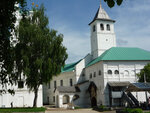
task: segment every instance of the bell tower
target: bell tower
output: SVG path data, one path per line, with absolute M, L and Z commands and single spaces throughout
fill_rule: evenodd
M 101 3 L 100 2 L 100 6 L 92 22 L 90 23 L 89 23 L 91 30 L 91 37 L 90 35 L 91 41 L 91 54 L 93 59 L 97 58 L 99 56 L 108 49 L 112 47 L 116 47 L 116 38 L 114 30 L 114 26 L 115 20 L 110 19 L 110 18 L 106 12 L 102 7 Z

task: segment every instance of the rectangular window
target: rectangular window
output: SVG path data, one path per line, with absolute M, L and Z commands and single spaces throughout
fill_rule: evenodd
M 24 88 L 24 82 L 22 81 L 18 81 L 18 88 Z
M 57 85 L 55 80 L 54 83 L 54 87 L 56 90 Z
M 71 78 L 70 81 L 70 86 L 73 86 L 73 82 Z
M 60 81 L 60 86 L 63 86 L 63 80 Z
M 96 77 L 96 72 L 94 72 L 94 77 Z
M 92 77 L 92 73 L 91 73 L 89 78 L 91 79 Z
M 55 96 L 53 96 L 53 102 L 55 102 Z
M 49 105 L 49 95 L 47 98 L 47 102 Z
M 48 84 L 48 88 L 50 89 L 50 81 Z

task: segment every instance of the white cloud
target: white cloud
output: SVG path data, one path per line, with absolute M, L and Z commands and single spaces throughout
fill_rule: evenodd
M 134 0 L 132 1 L 126 1 L 124 4 L 124 5 L 118 7 L 111 10 L 106 10 L 111 12 L 110 17 L 114 17 L 116 18 L 111 18 L 116 20 L 115 27 L 117 41 L 117 45 L 119 46 L 132 47 L 137 47 L 142 48 L 148 50 L 150 50 L 149 44 L 150 40 L 150 14 L 149 16 L 150 9 L 149 4 L 150 6 L 150 1 L 146 0 Z M 67 61 L 67 63 L 71 63 L 72 62 L 77 61 L 82 58 L 87 54 L 90 52 L 90 32 L 89 28 L 86 28 L 86 31 L 80 31 L 76 28 L 73 28 L 72 25 L 78 23 L 73 23 L 73 21 L 70 21 L 66 22 L 65 18 L 67 17 L 61 18 L 57 13 L 53 12 L 47 12 L 52 14 L 48 14 L 48 15 L 52 15 L 50 22 L 52 25 L 52 28 L 56 29 L 60 33 L 64 34 L 64 40 L 63 44 L 67 47 L 68 50 L 67 51 L 69 55 L 69 57 Z M 51 22 L 51 21 L 54 23 L 56 24 L 53 24 Z M 81 12 L 79 13 L 83 13 L 85 12 Z
M 82 32 L 76 31 L 67 23 L 64 24 L 63 22 L 59 23 L 57 22 L 53 27 L 55 30 L 56 28 L 58 32 L 63 34 L 64 35 L 64 39 L 63 43 L 64 45 L 67 49 L 67 51 L 68 55 L 69 55 L 66 63 L 76 62 L 77 61 L 81 59 L 87 54 L 90 52 L 90 38 L 89 33 L 85 32 L 85 33 L 81 31 Z

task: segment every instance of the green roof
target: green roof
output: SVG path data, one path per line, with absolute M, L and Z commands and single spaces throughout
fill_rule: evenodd
M 90 66 L 100 61 L 108 61 L 112 60 L 116 61 L 119 60 L 117 61 L 124 60 L 128 61 L 132 60 L 130 61 L 137 60 L 150 60 L 150 52 L 139 48 L 135 48 L 121 47 L 113 47 L 105 51 L 102 55 L 95 59 L 90 62 L 86 67 Z
M 78 61 L 70 64 L 66 64 L 65 66 L 61 68 L 61 73 L 65 72 L 69 72 L 74 70 L 76 65 L 81 61 L 81 60 Z

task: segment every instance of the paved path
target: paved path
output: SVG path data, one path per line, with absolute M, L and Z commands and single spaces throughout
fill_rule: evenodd
M 45 112 L 46 113 L 102 113 L 91 109 L 80 109 L 72 110 L 58 109 L 50 109 Z M 106 112 L 102 112 L 105 113 L 117 113 L 114 111 L 108 111 Z

